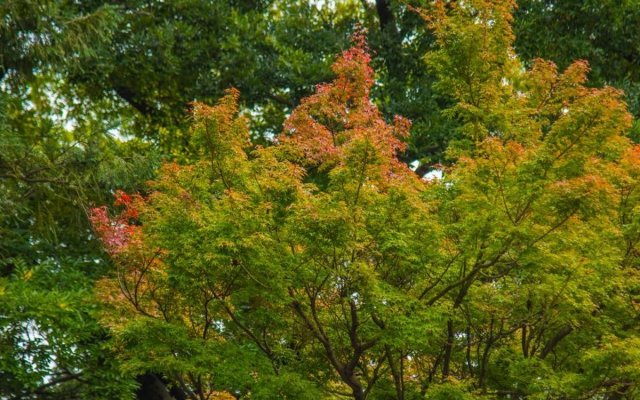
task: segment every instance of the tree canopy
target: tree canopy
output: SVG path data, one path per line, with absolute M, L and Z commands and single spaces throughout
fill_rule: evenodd
M 640 7 L 633 2 L 608 7 L 590 2 L 466 1 L 342 1 L 329 4 L 282 0 L 248 1 L 4 2 L 2 6 L 0 133 L 0 398 L 270 399 L 633 399 L 640 395 L 640 277 L 638 268 L 640 152 L 636 139 L 635 62 L 627 44 L 637 35 L 632 22 Z

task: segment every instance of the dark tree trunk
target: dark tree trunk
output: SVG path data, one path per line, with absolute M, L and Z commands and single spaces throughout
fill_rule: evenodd
M 450 318 L 447 322 L 447 341 L 445 345 L 445 351 L 443 365 L 443 379 L 445 379 L 449 376 L 450 372 L 450 364 L 454 337 L 453 322 Z
M 376 7 L 379 18 L 381 31 L 389 27 L 393 27 L 394 20 L 394 16 L 392 11 L 390 7 L 390 0 L 376 0 Z
M 147 373 L 143 375 L 139 375 L 136 379 L 140 385 L 140 386 L 136 393 L 136 400 L 187 400 L 186 395 L 177 387 L 172 387 L 170 390 L 168 384 L 156 374 L 151 373 Z

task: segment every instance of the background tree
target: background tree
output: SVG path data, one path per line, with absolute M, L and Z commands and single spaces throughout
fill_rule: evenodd
M 64 398 L 110 398 L 123 396 L 123 390 L 131 390 L 132 385 L 121 379 L 110 354 L 102 348 L 106 333 L 95 321 L 96 304 L 92 295 L 95 279 L 105 272 L 107 265 L 86 218 L 86 211 L 91 204 L 107 201 L 110 191 L 117 187 L 139 188 L 137 182 L 151 176 L 152 160 L 143 158 L 143 147 L 133 142 L 124 145 L 104 134 L 104 127 L 79 118 L 72 130 L 65 127 L 66 119 L 58 109 L 60 102 L 50 98 L 51 93 L 45 83 L 35 80 L 28 90 L 9 96 L 3 92 L 2 123 L 0 130 L 0 266 L 1 319 L 0 394 L 25 398 L 49 396 Z
M 3 2 L 0 6 L 3 17 L 0 27 L 1 42 L 0 137 L 0 300 L 0 396 L 12 398 L 124 398 L 134 389 L 133 380 L 122 376 L 112 356 L 104 346 L 108 332 L 96 322 L 95 313 L 99 307 L 93 296 L 94 281 L 107 270 L 107 263 L 87 221 L 86 210 L 93 204 L 108 201 L 111 191 L 119 187 L 140 188 L 139 183 L 151 177 L 155 157 L 146 158 L 148 145 L 134 141 L 124 144 L 110 135 L 113 124 L 112 116 L 101 110 L 109 105 L 106 100 L 89 110 L 85 100 L 71 97 L 58 68 L 71 63 L 74 56 L 92 52 L 92 47 L 107 39 L 112 11 L 109 7 L 101 7 L 81 18 L 60 2 Z
M 589 75 L 590 85 L 600 86 L 606 84 L 624 89 L 627 102 L 633 114 L 637 116 L 640 111 L 638 100 L 638 90 L 640 58 L 638 56 L 638 41 L 640 31 L 635 21 L 640 17 L 640 5 L 634 1 L 625 2 L 595 1 L 540 1 L 520 0 L 516 11 L 514 28 L 517 36 L 516 47 L 519 53 L 526 61 L 539 57 L 554 61 L 561 68 L 565 68 L 576 59 L 588 60 L 591 68 Z
M 377 80 L 372 96 L 389 122 L 400 111 L 414 122 L 404 161 L 422 160 L 420 175 L 429 170 L 434 163 L 447 161 L 444 152 L 455 128 L 439 111 L 450 106 L 445 95 L 433 89 L 434 77 L 423 65 L 422 56 L 433 44 L 433 37 L 414 10 L 425 3 L 418 0 L 341 1 L 328 3 L 293 0 L 246 1 L 97 2 L 87 1 L 79 3 L 7 1 L 3 7 L 3 36 L 7 38 L 2 57 L 3 75 L 18 70 L 29 73 L 35 68 L 52 67 L 82 101 L 111 99 L 113 114 L 110 119 L 118 125 L 121 115 L 134 116 L 136 127 L 122 126 L 122 131 L 162 143 L 163 152 L 182 157 L 182 147 L 188 142 L 186 113 L 189 102 L 195 100 L 213 102 L 231 85 L 243 92 L 242 109 L 252 113 L 252 137 L 268 138 L 278 133 L 286 114 L 319 83 L 330 79 L 330 56 L 347 47 L 347 39 L 358 24 L 367 27 Z M 632 111 L 636 115 L 636 61 L 631 54 L 637 34 L 633 21 L 640 8 L 634 1 L 615 6 L 600 2 L 538 2 L 520 1 L 516 14 L 515 25 L 519 39 L 516 46 L 525 63 L 539 57 L 549 58 L 564 68 L 575 59 L 588 59 L 592 65 L 592 85 L 611 84 L 626 90 Z

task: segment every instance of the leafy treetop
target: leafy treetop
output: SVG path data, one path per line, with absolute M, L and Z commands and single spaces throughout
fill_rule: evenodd
M 334 63 L 335 80 L 320 87 L 291 113 L 276 147 L 251 147 L 246 119 L 237 116 L 238 91 L 232 90 L 215 106 L 195 105 L 192 138 L 200 159 L 189 165 L 164 164 L 148 197 L 118 195 L 121 212 L 111 217 L 105 207 L 93 210 L 92 220 L 114 262 L 113 274 L 99 282 L 99 295 L 108 307 L 101 320 L 112 328 L 125 367 L 134 372 L 159 371 L 184 397 L 199 399 L 225 392 L 239 398 L 311 398 L 345 396 L 356 399 L 473 398 L 577 398 L 635 396 L 640 379 L 637 329 L 639 285 L 637 263 L 640 226 L 637 222 L 639 150 L 624 136 L 632 121 L 619 90 L 586 88 L 587 63 L 578 60 L 560 74 L 552 63 L 538 60 L 529 71 L 521 67 L 512 50 L 511 2 L 474 0 L 462 3 L 436 2 L 432 12 L 425 12 L 440 46 L 427 56 L 431 67 L 457 103 L 448 113 L 461 121 L 461 140 L 450 152 L 455 161 L 442 180 L 421 181 L 396 159 L 409 125 L 403 118 L 388 125 L 368 99 L 373 79 L 365 44 L 361 38 Z

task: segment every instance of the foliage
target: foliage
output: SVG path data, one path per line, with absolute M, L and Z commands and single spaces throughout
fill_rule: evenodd
M 122 377 L 112 355 L 104 348 L 107 333 L 96 321 L 96 311 L 100 305 L 94 300 L 93 287 L 96 279 L 106 271 L 108 264 L 87 220 L 86 211 L 91 205 L 108 201 L 111 190 L 120 187 L 137 190 L 139 182 L 152 176 L 154 157 L 145 157 L 146 145 L 133 141 L 123 145 L 105 133 L 107 129 L 100 123 L 100 119 L 62 106 L 64 100 L 52 96 L 56 89 L 45 76 L 34 77 L 31 85 L 20 90 L 7 87 L 0 94 L 2 102 L 0 117 L 0 324 L 0 396 L 27 398 L 49 396 L 60 398 L 122 398 L 133 389 L 133 380 Z
M 640 132 L 625 107 L 637 116 L 637 2 L 585 1 L 447 1 L 397 0 L 314 2 L 295 0 L 50 1 L 10 0 L 0 3 L 0 357 L 0 397 L 69 399 L 304 398 L 434 399 L 509 398 L 554 399 L 631 399 L 638 396 L 640 276 L 638 270 L 640 149 L 630 143 Z M 420 181 L 404 164 L 418 160 L 417 176 L 438 167 L 444 178 Z M 353 48 L 343 51 L 352 32 L 356 32 Z
M 348 36 L 360 26 L 368 28 L 373 64 L 377 72 L 372 97 L 388 121 L 398 112 L 413 121 L 407 149 L 401 158 L 407 162 L 420 161 L 419 174 L 427 173 L 435 163 L 450 163 L 444 154 L 456 125 L 439 112 L 451 106 L 446 88 L 439 90 L 434 87 L 435 75 L 425 68 L 421 57 L 434 46 L 434 37 L 414 10 L 427 4 L 424 0 L 398 0 L 309 2 L 300 0 L 148 1 L 128 0 L 116 2 L 6 1 L 0 9 L 0 14 L 7 16 L 0 26 L 4 42 L 0 52 L 0 75 L 12 80 L 42 69 L 50 70 L 65 82 L 72 96 L 101 108 L 104 118 L 117 125 L 124 114 L 136 124 L 119 126 L 126 134 L 146 138 L 161 144 L 163 152 L 179 158 L 188 157 L 183 148 L 189 141 L 186 114 L 190 101 L 214 102 L 230 86 L 236 87 L 243 93 L 242 108 L 251 114 L 252 136 L 264 144 L 279 131 L 285 117 L 301 99 L 311 93 L 314 85 L 329 79 L 331 55 L 345 48 Z M 592 65 L 592 85 L 610 84 L 625 90 L 632 112 L 637 115 L 638 69 L 632 53 L 637 37 L 636 21 L 640 8 L 636 2 L 568 1 L 535 1 L 521 0 L 515 14 L 515 28 L 518 34 L 517 49 L 527 63 L 538 57 L 550 58 L 563 69 L 575 59 L 588 59 Z
M 55 1 L 41 2 L 6 2 L 0 13 L 9 17 L 0 28 L 8 40 L 1 52 L 0 76 L 23 85 L 24 78 L 41 69 L 50 70 L 66 84 L 64 90 L 81 101 L 95 104 L 106 119 L 128 135 L 147 138 L 159 144 L 163 152 L 179 158 L 188 157 L 183 148 L 189 142 L 186 117 L 189 102 L 195 100 L 212 103 L 229 86 L 237 87 L 243 92 L 242 107 L 253 115 L 251 121 L 252 137 L 265 143 L 279 131 L 286 114 L 319 83 L 330 79 L 330 57 L 346 47 L 348 36 L 360 26 L 368 28 L 379 83 L 372 94 L 387 119 L 400 111 L 415 122 L 404 159 L 410 162 L 418 158 L 423 159 L 425 172 L 434 161 L 443 161 L 442 154 L 448 141 L 449 122 L 438 114 L 445 101 L 431 87 L 433 76 L 423 68 L 422 56 L 433 42 L 420 17 L 411 9 L 420 5 L 421 1 L 403 2 L 382 1 L 379 8 L 354 0 L 331 2 L 331 6 L 296 0 L 238 1 L 129 1 L 122 2 L 85 1 L 79 4 Z M 135 125 L 121 124 L 120 118 L 124 115 L 133 120 Z
M 399 117 L 387 124 L 370 98 L 374 77 L 362 36 L 333 63 L 334 81 L 320 86 L 289 115 L 275 147 L 252 147 L 247 120 L 238 116 L 238 92 L 230 89 L 215 107 L 195 104 L 190 146 L 200 159 L 186 165 L 164 164 L 148 196 L 117 194 L 119 212 L 112 216 L 106 207 L 94 209 L 91 219 L 116 267 L 98 286 L 98 294 L 108 307 L 101 319 L 115 333 L 115 347 L 127 368 L 160 371 L 187 397 L 196 399 L 225 391 L 241 399 L 260 396 L 284 398 L 343 396 L 354 398 L 632 398 L 638 393 L 637 350 L 638 295 L 636 190 L 640 149 L 624 136 L 633 122 L 619 90 L 586 88 L 587 62 L 577 61 L 560 73 L 553 63 L 537 60 L 527 71 L 513 53 L 512 15 L 514 2 L 477 0 L 461 3 L 439 2 L 423 12 L 439 46 L 426 56 L 441 91 L 447 89 L 454 104 L 446 113 L 458 124 L 460 140 L 451 147 L 450 155 L 455 161 L 442 180 L 421 181 L 397 158 L 409 129 L 408 121 Z M 298 385 L 282 385 L 282 380 L 296 379 Z
M 640 36 L 640 29 L 635 21 L 640 17 L 640 5 L 635 1 L 616 2 L 612 1 L 545 1 L 519 0 L 514 27 L 518 38 L 516 45 L 519 52 L 527 59 L 542 57 L 555 61 L 562 69 L 566 67 L 576 59 L 587 59 L 591 65 L 590 78 L 591 85 L 609 84 L 625 90 L 627 101 L 633 114 L 637 116 L 640 111 L 640 105 L 637 100 L 640 88 L 638 85 L 640 60 L 632 54 L 637 50 L 637 43 Z
M 99 399 L 128 398 L 134 387 L 133 381 L 123 376 L 113 354 L 104 346 L 105 330 L 97 324 L 95 317 L 95 303 L 87 302 L 94 296 L 91 289 L 92 281 L 81 272 L 86 265 L 75 265 L 79 261 L 69 258 L 64 258 L 58 262 L 52 260 L 30 267 L 17 259 L 11 261 L 15 270 L 11 277 L 0 277 L 0 333 L 0 344 L 3 350 L 0 360 L 0 395 L 6 398 L 34 398 L 55 397 L 69 399 Z M 1 267 L 7 268 L 6 260 Z

